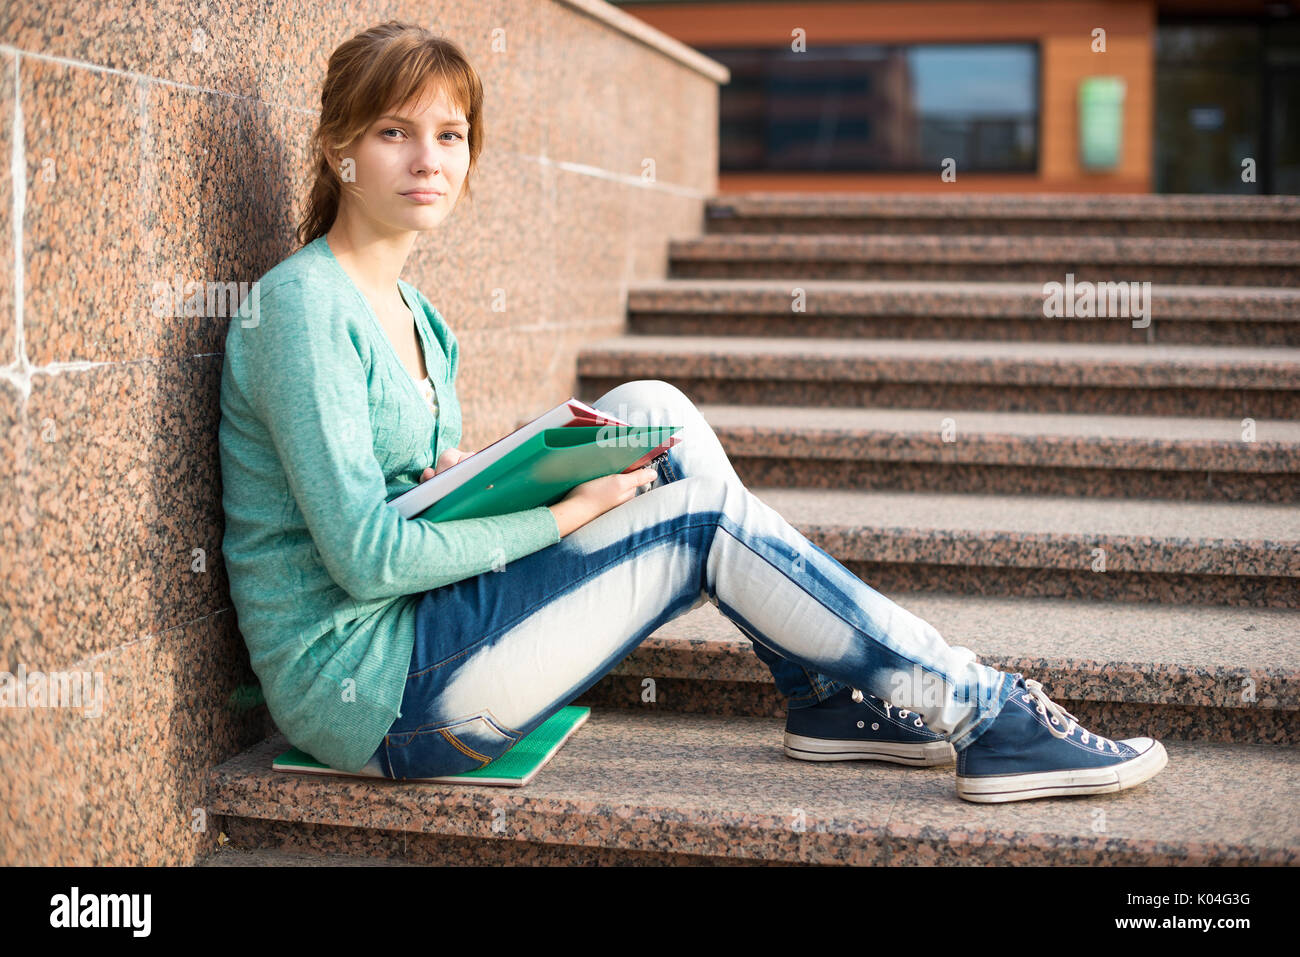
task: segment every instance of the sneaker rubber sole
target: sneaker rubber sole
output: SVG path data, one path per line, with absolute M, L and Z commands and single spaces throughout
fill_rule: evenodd
M 1132 787 L 1151 778 L 1165 767 L 1168 759 L 1166 750 L 1160 742 L 1149 738 L 1136 738 L 1117 742 L 1134 748 L 1140 753 L 1127 761 L 1105 767 L 989 776 L 957 777 L 957 795 L 968 801 L 979 803 L 998 803 L 1046 797 L 1087 795 L 1115 792 Z
M 784 732 L 784 751 L 787 756 L 801 760 L 820 761 L 849 760 L 877 760 L 915 766 L 932 766 L 953 763 L 957 757 L 950 743 L 943 740 L 925 743 L 871 742 L 815 738 Z

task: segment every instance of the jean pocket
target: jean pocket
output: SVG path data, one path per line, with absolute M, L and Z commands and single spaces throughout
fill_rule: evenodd
M 680 471 L 674 463 L 672 457 L 670 449 L 661 454 L 654 462 L 666 484 L 678 481 L 682 478 Z
M 387 753 L 393 777 L 397 779 L 436 777 L 457 774 L 484 767 L 510 750 L 523 737 L 518 731 L 505 727 L 486 710 L 473 716 L 421 727 L 415 731 L 391 733 L 386 738 Z

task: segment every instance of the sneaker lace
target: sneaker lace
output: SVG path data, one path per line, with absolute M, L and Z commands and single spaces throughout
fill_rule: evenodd
M 1049 717 L 1050 725 L 1065 725 L 1065 730 L 1061 731 L 1054 727 L 1048 726 L 1049 732 L 1059 738 L 1067 738 L 1077 727 L 1083 744 L 1089 744 L 1090 733 L 1079 725 L 1075 717 L 1046 695 L 1040 682 L 1024 677 L 1024 682 L 1029 694 L 1022 694 L 1022 700 L 1028 703 L 1034 703 L 1039 714 Z M 1120 750 L 1114 742 L 1100 735 L 1093 734 L 1096 740 L 1096 746 L 1100 751 L 1108 747 L 1114 753 L 1119 754 Z
M 853 701 L 857 703 L 862 703 L 864 696 L 861 690 L 854 688 L 851 696 Z M 885 699 L 879 699 L 883 706 L 887 717 L 890 717 L 890 711 L 893 707 L 889 701 Z M 912 713 L 909 709 L 898 709 L 898 718 L 905 718 Z M 918 727 L 923 727 L 923 722 L 919 714 L 913 723 Z

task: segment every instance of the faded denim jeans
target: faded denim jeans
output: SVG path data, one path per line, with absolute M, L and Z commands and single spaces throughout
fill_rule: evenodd
M 989 726 L 1013 690 L 1006 674 L 979 663 L 969 649 L 949 646 L 934 627 L 873 590 L 743 486 L 711 427 L 680 389 L 657 379 L 619 384 L 592 405 L 633 425 L 680 425 L 680 442 L 669 450 L 652 485 L 553 544 L 501 568 L 418 595 L 416 637 L 399 716 L 362 773 L 396 779 L 456 774 L 486 765 L 595 684 L 641 642 L 667 622 L 710 601 L 747 636 L 792 708 L 811 706 L 848 685 L 912 711 L 960 751 Z

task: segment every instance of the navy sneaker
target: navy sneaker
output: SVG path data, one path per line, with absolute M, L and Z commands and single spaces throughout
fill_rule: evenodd
M 926 766 L 949 764 L 955 759 L 954 749 L 945 738 L 926 727 L 919 715 L 851 688 L 845 688 L 814 706 L 789 710 L 784 738 L 784 753 L 792 758 L 815 761 L 850 760 L 877 760 L 909 765 Z
M 1074 717 L 1047 697 L 1040 683 L 1015 673 L 1015 690 L 993 723 L 958 755 L 956 777 L 958 797 L 977 803 L 996 803 L 1045 797 L 1087 795 L 1119 791 L 1149 780 L 1167 765 L 1167 754 L 1160 742 L 1145 736 L 1115 742 L 1081 728 Z

